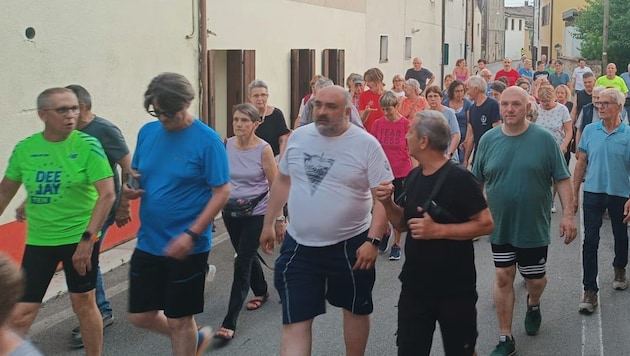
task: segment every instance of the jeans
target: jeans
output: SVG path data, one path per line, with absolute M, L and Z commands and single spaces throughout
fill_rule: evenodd
M 608 209 L 614 238 L 614 248 L 615 256 L 613 262 L 613 267 L 625 268 L 628 261 L 628 241 L 627 224 L 623 223 L 623 213 L 624 205 L 627 200 L 626 197 L 613 196 L 603 193 L 596 193 L 584 192 L 583 199 L 584 227 L 584 240 L 582 252 L 584 274 L 583 279 L 584 290 L 599 291 L 596 279 L 598 274 L 598 248 L 600 237 L 599 231 L 602 225 L 602 218 L 605 210 Z
M 234 248 L 237 253 L 234 263 L 234 272 L 227 314 L 223 320 L 222 327 L 232 330 L 236 330 L 236 321 L 251 287 L 255 296 L 263 296 L 267 293 L 268 288 L 257 252 L 259 245 L 259 240 L 263 225 L 264 216 L 251 216 L 239 218 L 233 218 L 224 214 L 223 219 L 231 241 Z
M 107 298 L 105 294 L 104 285 L 99 263 L 97 270 L 97 277 L 95 293 L 97 306 L 102 316 L 112 315 L 113 311 L 110 302 Z M 107 231 L 114 221 L 114 217 L 110 216 L 103 226 L 101 230 L 101 236 L 98 242 L 100 248 L 105 238 Z

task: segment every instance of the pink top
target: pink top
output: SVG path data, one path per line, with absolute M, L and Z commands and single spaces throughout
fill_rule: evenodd
M 406 138 L 406 135 L 410 127 L 410 121 L 403 117 L 393 123 L 383 116 L 375 121 L 371 128 L 370 133 L 375 136 L 382 146 L 385 153 L 388 159 L 395 178 L 402 178 L 406 177 L 411 169 L 411 159 L 409 154 L 409 150 Z
M 459 80 L 465 83 L 466 82 L 468 78 L 468 74 L 466 72 L 462 74 L 461 74 L 457 72 L 455 73 L 456 79 L 457 80 Z

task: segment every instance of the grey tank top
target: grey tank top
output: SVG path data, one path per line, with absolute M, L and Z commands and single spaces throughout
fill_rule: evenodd
M 234 145 L 236 137 L 232 137 L 227 140 L 226 147 L 230 172 L 230 198 L 244 198 L 251 199 L 256 197 L 269 190 L 269 183 L 264 172 L 262 162 L 262 154 L 264 147 L 270 145 L 263 140 L 254 148 L 247 150 L 239 150 Z M 256 206 L 253 211 L 253 215 L 264 215 L 265 213 L 268 201 L 268 193 Z

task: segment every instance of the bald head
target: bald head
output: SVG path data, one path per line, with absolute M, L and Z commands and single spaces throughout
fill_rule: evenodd
M 335 85 L 322 88 L 315 94 L 314 103 L 314 122 L 319 132 L 324 136 L 337 136 L 344 132 L 348 127 L 352 103 L 350 93 L 340 86 Z
M 524 102 L 528 102 L 529 96 L 529 94 L 523 88 L 516 86 L 513 86 L 506 88 L 503 92 L 501 97 L 502 99 L 504 95 L 508 95 L 513 97 L 517 97 Z

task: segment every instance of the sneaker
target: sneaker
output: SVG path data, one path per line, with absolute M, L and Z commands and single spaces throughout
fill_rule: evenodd
M 389 240 L 392 235 L 392 231 L 388 226 L 387 230 L 383 236 L 382 235 L 381 241 L 379 245 L 378 252 L 381 253 L 381 254 L 386 252 L 388 248 L 388 244 Z
M 515 339 L 505 335 L 500 335 L 500 342 L 496 345 L 494 350 L 492 351 L 491 356 L 511 356 L 516 354 L 515 343 Z
M 531 306 L 528 304 L 524 323 L 525 325 L 526 334 L 532 336 L 537 335 L 540 328 L 541 323 L 541 319 L 540 304 Z M 529 303 L 529 295 L 527 298 L 527 303 Z
M 395 244 L 393 244 L 391 248 L 390 257 L 389 255 L 389 260 L 400 260 L 401 256 L 401 249 L 399 245 Z
M 196 354 L 194 355 L 198 356 L 203 355 L 209 346 L 211 341 L 213 337 L 213 332 L 212 327 L 206 326 L 198 328 L 198 336 Z
M 552 204 L 551 211 L 551 213 L 556 213 L 557 211 L 555 204 Z
M 71 346 L 74 348 L 80 348 L 84 347 L 82 337 L 79 326 L 78 326 L 71 331 L 72 335 Z M 110 315 L 104 315 L 102 316 L 103 324 L 103 329 L 112 325 L 113 324 L 115 319 L 113 315 L 109 314 Z
M 626 273 L 625 268 L 619 267 L 614 267 L 614 275 L 613 288 L 616 290 L 624 290 L 628 288 L 628 283 L 626 277 Z
M 585 289 L 584 294 L 582 301 L 579 305 L 579 312 L 585 314 L 591 314 L 593 313 L 595 308 L 598 304 L 598 299 L 597 292 L 590 290 L 586 290 Z

